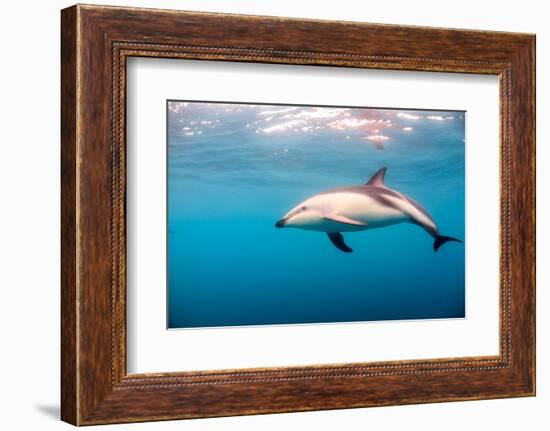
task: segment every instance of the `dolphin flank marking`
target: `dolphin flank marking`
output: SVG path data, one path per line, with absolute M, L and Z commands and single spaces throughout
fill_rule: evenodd
M 354 251 L 345 243 L 342 232 L 354 232 L 389 226 L 400 223 L 410 223 L 418 225 L 434 238 L 433 248 L 435 252 L 445 243 L 451 241 L 463 243 L 458 239 L 440 234 L 435 222 L 429 213 L 417 202 L 405 195 L 386 186 L 384 182 L 386 168 L 382 167 L 363 185 L 338 188 L 322 192 L 312 196 L 300 203 L 286 214 L 274 226 L 278 228 L 290 227 L 314 231 L 325 232 L 333 244 L 342 251 L 348 253 Z

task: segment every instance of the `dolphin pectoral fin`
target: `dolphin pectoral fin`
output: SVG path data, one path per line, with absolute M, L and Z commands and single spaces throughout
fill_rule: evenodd
M 352 219 L 348 217 L 336 214 L 331 214 L 323 217 L 326 221 L 327 220 L 344 224 L 359 226 L 365 226 L 368 224 L 365 222 L 363 222 Z
M 346 253 L 349 253 L 354 251 L 350 248 L 350 247 L 345 244 L 343 236 L 341 233 L 327 233 L 328 236 L 332 243 L 340 250 Z

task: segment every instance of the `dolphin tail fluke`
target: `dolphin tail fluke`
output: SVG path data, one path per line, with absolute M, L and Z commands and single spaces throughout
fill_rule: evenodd
M 328 236 L 332 243 L 340 250 L 346 253 L 349 253 L 354 251 L 346 244 L 345 244 L 343 236 L 341 233 L 327 233 Z
M 435 238 L 433 246 L 434 251 L 438 252 L 438 250 L 444 243 L 452 241 L 457 242 L 463 243 L 463 241 L 459 240 L 459 239 L 447 236 L 439 235 L 438 234 Z

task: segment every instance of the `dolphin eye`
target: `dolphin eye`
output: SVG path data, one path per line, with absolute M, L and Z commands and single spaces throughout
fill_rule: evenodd
M 301 209 L 301 211 L 305 211 L 307 208 L 307 206 L 302 206 Z

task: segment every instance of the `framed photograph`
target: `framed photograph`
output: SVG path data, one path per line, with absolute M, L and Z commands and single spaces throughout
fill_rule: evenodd
M 535 35 L 81 5 L 62 10 L 62 346 L 61 419 L 76 425 L 83 425 L 528 396 L 535 395 Z

